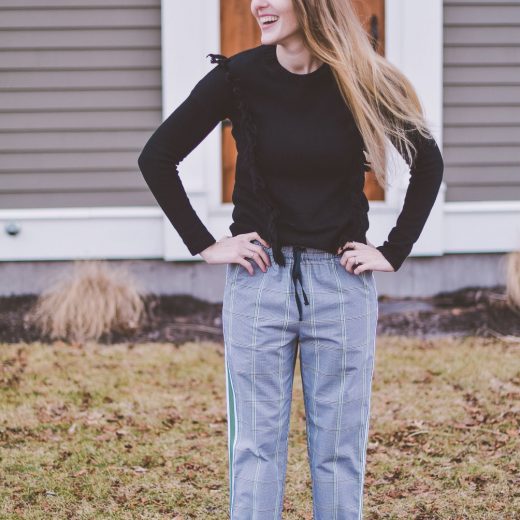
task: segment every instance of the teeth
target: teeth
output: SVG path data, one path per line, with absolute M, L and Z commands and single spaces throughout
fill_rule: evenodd
M 279 17 L 277 16 L 265 16 L 261 18 L 262 23 L 270 22 L 274 22 L 274 21 L 278 20 Z

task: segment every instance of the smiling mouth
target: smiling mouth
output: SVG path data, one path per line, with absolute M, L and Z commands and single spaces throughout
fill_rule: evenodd
M 260 25 L 262 28 L 266 28 L 273 25 L 277 22 L 279 18 L 273 19 L 274 18 L 269 18 L 265 21 L 261 21 L 260 24 Z

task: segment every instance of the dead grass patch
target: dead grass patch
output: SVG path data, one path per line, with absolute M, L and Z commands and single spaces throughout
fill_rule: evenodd
M 124 344 L 109 346 L 87 343 L 80 348 L 59 342 L 52 344 L 4 344 L 0 346 L 0 517 L 8 519 L 226 519 L 228 506 L 225 384 L 221 343 L 187 343 L 178 348 L 168 344 Z M 520 375 L 519 346 L 482 338 L 420 340 L 398 336 L 379 336 L 376 355 L 365 493 L 365 519 L 472 519 L 515 519 L 519 509 L 519 415 Z M 293 402 L 284 519 L 311 520 L 310 474 L 306 457 L 305 424 L 301 380 L 296 369 Z
M 124 332 L 136 330 L 140 324 L 144 311 L 143 293 L 136 280 L 124 266 L 114 266 L 105 261 L 74 261 L 70 271 L 66 271 L 60 279 L 40 294 L 34 307 L 28 315 L 28 321 L 36 325 L 44 335 L 48 335 L 52 339 L 63 339 L 76 342 L 82 342 L 88 340 L 98 340 L 102 335 L 111 331 Z

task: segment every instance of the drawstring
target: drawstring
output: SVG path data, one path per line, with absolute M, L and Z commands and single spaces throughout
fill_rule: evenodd
M 295 296 L 299 313 L 299 321 L 302 321 L 302 306 L 299 297 L 297 289 L 297 280 L 299 280 L 303 295 L 305 305 L 309 305 L 308 299 L 303 287 L 302 280 L 302 275 L 300 262 L 301 256 L 301 252 L 305 250 L 305 247 L 297 246 L 293 246 L 293 255 L 294 261 L 292 271 L 292 277 L 294 285 L 295 291 Z

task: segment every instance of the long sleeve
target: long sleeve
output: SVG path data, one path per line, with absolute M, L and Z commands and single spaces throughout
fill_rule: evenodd
M 215 127 L 219 122 L 230 116 L 232 104 L 232 94 L 221 66 L 217 65 L 211 70 L 197 83 L 188 96 L 155 131 L 146 143 L 138 158 L 138 165 L 145 180 L 156 200 L 192 255 L 196 255 L 217 241 L 216 240 L 193 209 L 179 176 L 178 165 Z
M 411 138 L 417 148 L 417 157 L 412 165 L 405 155 L 399 151 L 410 167 L 410 179 L 402 209 L 397 219 L 396 224 L 391 230 L 386 241 L 381 245 L 377 247 L 393 267 L 397 271 L 411 251 L 414 243 L 418 240 L 433 206 L 442 182 L 444 166 L 442 155 L 434 138 L 428 139 L 415 130 Z

